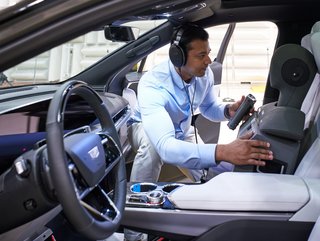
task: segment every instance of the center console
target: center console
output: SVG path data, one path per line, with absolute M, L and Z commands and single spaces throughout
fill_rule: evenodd
M 301 177 L 290 175 L 267 174 L 253 173 L 244 173 L 225 172 L 215 177 L 203 184 L 199 183 L 128 183 L 126 206 L 122 225 L 127 228 L 156 235 L 159 234 L 174 240 L 190 240 L 190 237 L 196 237 L 202 235 L 211 229 L 225 223 L 244 220 L 253 220 L 275 221 L 284 222 L 290 220 L 295 214 L 300 212 L 307 207 L 314 210 L 319 210 L 310 201 L 311 197 L 309 191 L 315 189 L 312 200 L 319 198 L 319 194 L 314 195 L 320 187 L 312 186 L 305 182 Z M 311 213 L 306 210 L 303 215 Z

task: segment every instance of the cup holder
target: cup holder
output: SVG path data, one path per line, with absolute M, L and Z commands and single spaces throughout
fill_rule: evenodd
M 131 192 L 136 193 L 145 193 L 155 190 L 157 187 L 157 185 L 152 183 L 135 183 L 137 184 L 133 184 L 130 188 Z
M 168 183 L 164 185 L 158 185 L 154 183 L 143 182 L 141 183 L 135 183 L 130 186 L 130 192 L 132 192 L 127 195 L 126 205 L 130 206 L 139 207 L 161 207 L 168 199 L 167 195 L 168 195 L 178 188 L 185 185 L 186 184 L 178 183 Z
M 164 200 L 164 195 L 162 191 L 160 190 L 155 190 L 150 192 L 149 192 L 147 196 L 148 200 L 149 203 L 152 204 L 162 204 Z
M 171 184 L 167 184 L 162 187 L 162 191 L 166 193 L 170 193 L 171 192 L 177 188 L 182 186 L 185 184 L 173 183 Z

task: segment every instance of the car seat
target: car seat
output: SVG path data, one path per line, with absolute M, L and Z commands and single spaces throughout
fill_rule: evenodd
M 318 71 L 308 92 L 302 104 L 301 109 L 306 115 L 304 137 L 302 141 L 299 155 L 298 160 L 301 160 L 304 155 L 315 139 L 315 135 L 316 129 L 314 124 L 315 120 L 320 108 L 320 74 L 319 76 L 320 64 L 320 20 L 313 25 L 313 26 L 310 34 L 307 35 L 302 38 L 301 45 L 310 51 L 314 56 L 317 66 Z
M 304 136 L 305 113 L 300 110 L 303 101 L 317 72 L 317 67 L 313 55 L 306 49 L 296 44 L 286 44 L 276 49 L 272 57 L 270 67 L 270 83 L 271 87 L 278 89 L 280 94 L 278 101 L 266 104 L 258 108 L 257 112 L 247 121 L 240 127 L 238 136 L 243 136 L 249 131 L 253 132 L 252 139 L 257 139 L 267 141 L 271 144 L 271 149 L 274 155 L 274 160 L 266 162 L 266 166 L 262 167 L 250 166 L 236 166 L 234 171 L 242 171 L 289 174 L 293 174 L 297 164 L 297 160 L 300 147 L 300 142 Z
M 301 161 L 298 166 L 294 174 L 299 176 L 304 177 L 320 178 L 320 164 L 319 160 L 320 152 L 319 146 L 320 146 L 320 106 L 320 80 L 319 76 L 320 68 L 320 21 L 313 26 L 309 39 L 310 50 L 313 54 L 317 65 L 318 71 L 311 87 L 303 103 L 301 108 L 306 114 L 305 134 L 302 141 L 300 153 Z
M 318 72 L 315 77 L 309 90 L 302 104 L 301 109 L 306 115 L 305 128 L 306 130 L 311 124 L 309 123 L 314 120 L 316 113 L 319 107 L 320 83 L 320 77 L 319 73 L 320 65 L 318 58 L 319 60 L 320 51 L 319 47 L 320 41 L 320 20 L 313 25 L 313 26 L 310 34 L 308 34 L 302 38 L 301 42 L 301 46 L 309 50 L 314 56 L 317 66 Z M 311 42 L 311 36 L 312 38 L 313 45 Z M 312 44 L 313 46 L 310 45 Z
M 312 132 L 315 137 L 313 142 L 304 155 L 296 170 L 294 174 L 298 176 L 305 177 L 317 178 L 320 179 L 320 161 L 319 163 L 320 151 L 320 113 L 319 111 L 316 117 L 316 121 L 313 126 L 312 131 Z
M 211 224 L 212 228 L 205 232 L 198 240 L 228 240 L 244 240 L 241 235 L 249 232 L 253 232 L 250 240 L 305 240 L 312 241 L 319 240 L 320 224 L 320 207 L 319 203 L 320 197 L 320 164 L 319 160 L 320 152 L 320 117 L 317 120 L 317 138 L 310 148 L 300 164 L 298 169 L 294 175 L 290 175 L 286 174 L 282 175 L 266 173 L 225 172 L 217 176 L 205 183 L 200 185 L 185 185 L 169 194 L 168 198 L 175 206 L 179 211 L 180 216 L 186 209 L 186 216 L 191 209 L 194 212 L 205 212 L 205 216 L 199 218 L 194 215 L 193 219 L 197 220 L 197 228 L 202 227 L 206 231 Z M 273 235 L 267 235 L 268 239 L 261 239 L 261 232 L 273 232 Z M 195 224 L 188 222 L 179 225 L 191 229 Z M 281 233 L 284 237 L 279 237 Z

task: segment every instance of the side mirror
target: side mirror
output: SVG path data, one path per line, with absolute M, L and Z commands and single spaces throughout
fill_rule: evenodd
M 129 42 L 135 40 L 139 35 L 139 30 L 138 28 L 134 28 L 127 26 L 113 26 L 107 25 L 109 26 L 105 26 L 104 31 L 105 37 L 107 40 L 111 40 L 113 42 Z

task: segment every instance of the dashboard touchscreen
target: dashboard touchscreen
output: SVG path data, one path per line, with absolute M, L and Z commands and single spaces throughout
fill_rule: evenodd
M 0 115 L 0 172 L 1 172 L 10 166 L 15 159 L 23 153 L 30 150 L 36 143 L 45 138 L 46 132 L 46 117 L 50 101 L 43 101 L 38 103 L 32 104 Z M 64 130 L 73 130 L 85 125 L 89 125 L 95 121 L 96 117 L 90 107 L 86 104 L 82 103 L 82 99 L 75 98 L 67 105 L 64 117 Z

